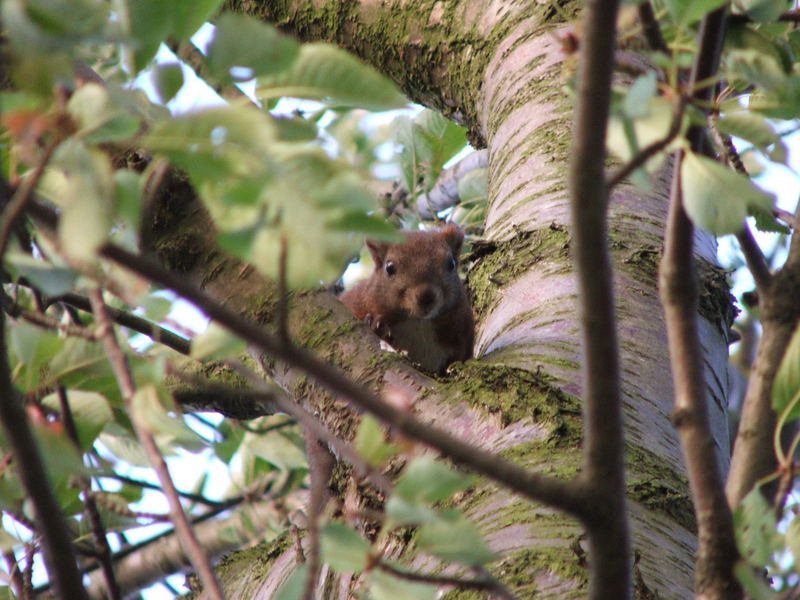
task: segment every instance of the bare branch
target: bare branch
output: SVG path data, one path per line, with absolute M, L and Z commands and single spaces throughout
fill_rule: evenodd
M 590 598 L 630 598 L 632 593 L 631 555 L 625 496 L 624 457 L 624 436 L 622 418 L 622 404 L 613 281 L 606 217 L 609 187 L 606 183 L 604 165 L 606 130 L 610 105 L 618 4 L 617 0 L 591 0 L 586 3 L 574 127 L 574 137 L 568 176 L 571 210 L 571 228 L 579 293 L 579 309 L 582 326 L 585 387 L 583 397 L 584 451 L 582 479 L 585 493 L 592 497 L 587 525 L 590 548 Z
M 516 600 L 516 596 L 499 581 L 487 574 L 475 579 L 467 579 L 438 575 L 418 573 L 401 569 L 384 561 L 377 562 L 377 568 L 405 580 L 441 586 L 448 586 L 466 590 L 476 590 L 488 592 L 504 600 Z
M 170 475 L 166 463 L 157 446 L 151 433 L 144 427 L 133 408 L 132 403 L 135 392 L 135 385 L 125 357 L 116 340 L 100 289 L 96 288 L 90 292 L 90 301 L 104 348 L 112 367 L 137 436 L 147 455 L 150 463 L 157 475 L 170 507 L 171 516 L 178 535 L 209 596 L 215 600 L 224 600 L 224 594 L 212 568 L 208 557 L 198 541 L 180 502 L 178 494 Z
M 75 556 L 65 518 L 49 484 L 46 472 L 19 396 L 12 384 L 5 341 L 5 313 L 0 309 L 0 418 L 18 466 L 18 472 L 35 512 L 36 530 L 42 537 L 45 565 L 59 597 L 80 600 L 87 598 L 76 564 Z
M 705 599 L 731 600 L 741 598 L 742 592 L 732 569 L 738 557 L 733 529 L 732 515 L 725 498 L 722 474 L 717 461 L 708 417 L 707 394 L 703 372 L 704 357 L 697 329 L 698 292 L 693 253 L 693 225 L 684 211 L 681 194 L 680 172 L 683 156 L 681 152 L 676 161 L 672 187 L 671 201 L 665 237 L 665 247 L 659 273 L 661 299 L 665 310 L 675 393 L 674 419 L 686 459 L 692 497 L 697 517 L 699 545 L 695 576 L 696 597 Z M 713 88 L 696 86 L 697 82 L 708 80 L 716 71 L 724 35 L 726 15 L 724 7 L 706 16 L 701 23 L 699 49 L 691 74 L 690 87 L 701 104 L 709 101 Z M 701 128 L 694 126 L 689 129 L 687 137 L 694 151 L 703 151 L 707 140 Z

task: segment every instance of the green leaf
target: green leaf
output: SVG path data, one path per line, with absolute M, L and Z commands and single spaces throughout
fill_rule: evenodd
M 322 560 L 337 572 L 344 573 L 349 573 L 362 571 L 366 567 L 371 545 L 353 529 L 341 523 L 335 522 L 328 525 L 322 530 L 320 538 L 320 545 Z
M 397 242 L 402 241 L 401 234 L 399 234 L 396 227 L 386 221 L 383 217 L 375 215 L 369 215 L 363 212 L 349 212 L 328 222 L 328 226 L 332 229 L 364 234 L 372 239 L 377 239 L 392 242 Z
M 136 467 L 150 468 L 150 464 L 146 453 L 144 449 L 138 441 L 120 427 L 112 427 L 108 429 L 112 432 L 106 431 L 102 432 L 99 437 L 104 447 L 113 455 L 121 461 Z
M 370 598 L 374 600 L 433 600 L 437 595 L 437 587 L 429 584 L 424 584 L 416 582 L 408 581 L 380 571 L 372 571 L 368 577 L 368 586 Z
M 426 503 L 408 500 L 395 494 L 393 494 L 386 503 L 385 509 L 387 518 L 386 527 L 389 529 L 411 525 L 416 525 L 432 521 L 439 518 L 439 514 Z
M 247 433 L 239 447 L 240 451 L 247 452 L 280 470 L 287 470 L 308 469 L 308 463 L 303 449 L 283 431 L 272 431 L 262 434 Z
M 750 142 L 759 149 L 764 150 L 769 146 L 779 141 L 779 137 L 770 124 L 762 115 L 750 112 L 741 112 L 723 116 L 717 122 L 717 126 L 721 132 L 746 140 Z
M 204 441 L 191 429 L 186 425 L 180 415 L 173 416 L 169 414 L 160 401 L 156 387 L 152 384 L 137 388 L 131 402 L 132 417 L 148 431 L 156 437 L 162 447 L 177 445 L 191 451 L 200 451 L 206 447 Z
M 7 530 L 0 529 L 0 551 L 4 553 L 12 550 L 16 547 L 22 546 L 23 542 L 10 534 Z M 8 597 L 13 598 L 13 595 Z
M 10 347 L 14 357 L 19 364 L 12 363 L 15 383 L 21 387 L 23 391 L 31 391 L 41 386 L 43 382 L 41 380 L 47 369 L 54 359 L 61 354 L 62 349 L 65 345 L 65 341 L 54 333 L 23 322 L 10 326 Z
M 173 19 L 173 3 L 160 0 L 134 0 L 127 3 L 128 15 L 131 35 L 134 41 L 132 53 L 133 57 L 132 64 L 129 65 L 134 75 L 146 67 L 155 56 L 161 43 L 166 40 L 171 30 Z
M 458 181 L 458 193 L 462 204 L 466 202 L 478 200 L 486 200 L 488 193 L 488 169 L 484 168 L 479 168 L 469 172 Z
M 317 100 L 324 100 L 338 104 L 365 108 L 373 110 L 384 110 L 403 107 L 406 103 L 405 99 L 388 79 L 349 53 L 329 44 L 316 43 L 302 45 L 299 54 L 288 69 L 280 73 L 259 78 L 257 93 L 260 100 L 286 96 Z
M 649 100 L 642 110 L 637 111 L 638 116 L 633 120 L 624 113 L 612 115 L 609 121 L 606 143 L 609 150 L 623 161 L 628 162 L 644 148 L 656 142 L 666 139 L 673 120 L 674 106 L 666 99 L 658 95 Z M 652 172 L 660 165 L 664 155 L 677 145 L 680 135 L 674 140 L 662 153 L 650 159 L 646 164 L 647 172 Z M 685 128 L 686 118 L 681 126 Z
M 156 67 L 154 75 L 155 87 L 162 102 L 166 103 L 173 99 L 183 86 L 184 82 L 182 67 L 177 63 L 171 64 L 163 64 Z
M 308 571 L 308 564 L 304 563 L 296 568 L 286 580 L 280 586 L 274 596 L 274 600 L 300 600 L 303 598 Z
M 362 457 L 370 464 L 374 466 L 378 466 L 384 463 L 398 452 L 398 447 L 394 444 L 389 444 L 385 442 L 385 434 L 384 430 L 377 419 L 369 415 L 364 415 L 360 424 L 354 442 L 356 449 Z
M 735 233 L 741 230 L 749 208 L 771 210 L 773 203 L 773 196 L 754 185 L 750 179 L 723 166 L 715 161 L 688 151 L 683 160 L 681 170 L 681 186 L 685 211 L 695 224 L 708 230 L 717 235 Z
M 786 422 L 800 416 L 800 403 L 797 399 L 800 394 L 800 325 L 795 330 L 784 354 L 774 380 L 772 388 L 772 407 L 780 416 L 792 401 L 796 405 L 787 417 Z
M 416 539 L 420 549 L 434 554 L 447 561 L 452 561 L 471 566 L 481 566 L 497 557 L 486 545 L 475 525 L 459 514 L 453 518 L 442 518 L 423 524 L 418 531 Z
M 319 131 L 317 124 L 307 119 L 297 116 L 291 117 L 279 116 L 272 119 L 278 131 L 278 137 L 284 141 L 310 141 L 314 140 L 318 137 Z
M 19 252 L 9 252 L 4 257 L 7 264 L 13 267 L 19 275 L 24 277 L 46 295 L 51 296 L 57 296 L 67 291 L 74 285 L 76 278 L 75 272 L 66 267 L 56 266 L 27 254 Z
M 212 360 L 216 358 L 225 358 L 241 353 L 246 347 L 245 342 L 215 322 L 211 322 L 205 331 L 194 338 L 191 343 L 191 357 L 198 360 Z
M 784 11 L 788 10 L 789 4 L 784 0 L 733 0 L 731 4 L 732 12 L 736 14 L 745 14 L 754 21 L 759 22 L 770 22 L 775 21 Z
M 80 447 L 84 450 L 89 450 L 97 437 L 107 424 L 113 420 L 113 414 L 107 399 L 102 395 L 96 392 L 90 392 L 78 390 L 67 390 L 66 394 L 71 413 L 76 426 Z M 57 393 L 46 395 L 41 402 L 50 409 L 60 413 L 61 406 Z
M 298 56 L 299 46 L 293 39 L 277 31 L 274 26 L 245 15 L 226 13 L 217 20 L 215 34 L 210 46 L 207 60 L 209 69 L 212 75 L 223 83 L 234 81 L 246 81 L 255 77 L 275 74 L 287 69 Z
M 173 13 L 172 26 L 172 34 L 180 41 L 188 40 L 203 24 L 211 19 L 216 13 L 222 3 L 222 0 L 171 0 Z
M 777 221 L 771 211 L 760 209 L 751 209 L 751 214 L 755 220 L 755 225 L 758 230 L 764 232 L 772 232 L 776 233 L 789 234 L 790 230 L 788 227 Z
M 699 20 L 708 13 L 725 4 L 726 0 L 665 0 L 665 3 L 672 17 L 675 22 L 684 25 L 689 25 Z
M 465 489 L 474 484 L 477 479 L 473 476 L 463 474 L 453 470 L 429 455 L 424 455 L 416 458 L 408 465 L 399 479 L 395 488 L 395 494 L 408 500 L 434 503 L 449 498 L 452 494 Z
M 798 557 L 800 557 L 800 515 L 795 514 L 786 531 L 785 538 L 786 545 L 795 559 L 795 565 L 797 565 Z M 795 568 L 797 571 L 797 566 Z
M 755 569 L 744 561 L 738 561 L 734 569 L 734 573 L 746 593 L 749 600 L 778 600 L 783 597 L 778 595 L 766 582 L 762 574 L 757 573 Z
M 83 260 L 90 261 L 94 259 L 96 249 L 106 241 L 110 225 L 111 201 L 114 193 L 113 170 L 108 157 L 102 152 L 89 148 L 74 137 L 61 144 L 54 154 L 52 162 L 40 187 L 44 186 L 44 194 L 63 209 L 59 221 L 58 233 L 63 249 L 68 255 Z
M 646 116 L 649 113 L 648 106 L 651 100 L 656 97 L 657 88 L 656 75 L 655 71 L 649 71 L 648 73 L 637 78 L 629 89 L 623 100 L 623 110 L 628 117 L 633 118 Z
M 746 496 L 734 512 L 734 522 L 737 544 L 743 558 L 751 565 L 758 568 L 762 568 L 772 563 L 772 556 L 779 550 L 782 543 L 782 537 L 777 531 L 777 525 L 773 509 L 765 499 L 759 487 L 755 487 Z

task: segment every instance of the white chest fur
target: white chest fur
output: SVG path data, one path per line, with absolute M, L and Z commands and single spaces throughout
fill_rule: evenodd
M 409 319 L 393 326 L 391 331 L 392 337 L 392 345 L 397 349 L 407 351 L 410 359 L 429 371 L 439 371 L 447 364 L 449 356 L 445 348 L 440 345 L 436 337 L 432 321 L 421 319 Z

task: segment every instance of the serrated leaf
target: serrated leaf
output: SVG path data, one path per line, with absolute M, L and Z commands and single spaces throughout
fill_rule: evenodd
M 452 561 L 471 566 L 480 566 L 496 558 L 495 554 L 489 549 L 474 524 L 460 515 L 454 518 L 442 518 L 423 524 L 417 534 L 416 541 L 420 548 L 448 561 Z
M 329 44 L 315 43 L 303 45 L 290 67 L 281 73 L 259 78 L 257 89 L 257 94 L 260 99 L 267 99 L 286 96 L 315 100 L 324 100 L 343 105 L 366 108 L 373 110 L 385 110 L 402 107 L 407 103 L 393 83 L 366 64 L 347 52 Z
M 688 215 L 697 226 L 702 227 L 717 235 L 735 233 L 741 230 L 750 206 L 770 211 L 774 202 L 772 195 L 760 189 L 748 178 L 727 168 L 713 160 L 688 151 L 684 157 L 681 169 L 681 185 L 684 207 Z
M 211 360 L 218 357 L 221 358 L 232 356 L 240 353 L 246 348 L 245 342 L 215 322 L 211 322 L 205 331 L 194 338 L 191 343 L 191 348 L 190 357 L 199 360 Z
M 362 457 L 371 465 L 376 466 L 383 464 L 389 458 L 398 452 L 398 447 L 393 444 L 389 444 L 385 442 L 385 432 L 378 420 L 369 415 L 365 415 L 360 424 L 354 442 L 356 449 Z
M 172 0 L 173 19 L 172 20 L 172 33 L 179 41 L 188 40 L 203 24 L 211 19 L 218 10 L 222 3 L 222 0 Z
M 673 120 L 674 108 L 668 100 L 660 96 L 652 97 L 645 106 L 646 110 L 639 111 L 642 115 L 632 119 L 624 114 L 614 115 L 610 118 L 606 141 L 607 148 L 624 162 L 628 162 L 644 148 L 667 137 Z M 659 166 L 666 152 L 670 151 L 679 142 L 673 141 L 662 153 L 650 159 L 646 164 L 647 171 L 651 172 Z M 685 117 L 681 127 L 685 127 Z
M 10 345 L 14 357 L 19 364 L 12 363 L 15 384 L 19 385 L 23 391 L 31 391 L 42 385 L 42 378 L 46 375 L 47 367 L 59 355 L 65 345 L 65 341 L 54 333 L 23 322 L 12 326 L 9 331 Z
M 378 571 L 374 571 L 369 574 L 368 581 L 368 586 L 370 598 L 374 600 L 433 600 L 437 594 L 437 587 L 432 585 L 419 583 L 406 580 Z
M 488 197 L 488 169 L 480 168 L 469 172 L 458 181 L 458 192 L 461 203 L 477 200 L 482 200 Z
M 172 3 L 159 0 L 136 0 L 127 4 L 130 32 L 135 42 L 132 51 L 133 59 L 129 65 L 134 75 L 145 68 L 155 56 L 161 43 L 165 41 L 170 32 L 173 20 Z
M 302 449 L 289 437 L 280 431 L 273 431 L 263 434 L 247 433 L 238 450 L 248 452 L 280 470 L 295 470 L 308 468 L 308 462 Z
M 622 106 L 623 110 L 628 117 L 633 118 L 642 117 L 647 115 L 649 111 L 648 106 L 651 100 L 656 96 L 657 89 L 656 74 L 654 70 L 647 73 L 637 78 L 628 90 L 624 97 Z
M 76 426 L 80 447 L 84 450 L 88 450 L 93 444 L 96 438 L 107 424 L 113 420 L 113 414 L 107 399 L 102 395 L 96 392 L 90 392 L 79 390 L 66 390 L 66 394 L 71 413 Z M 42 404 L 59 413 L 62 409 L 57 393 L 46 395 L 42 400 Z
M 320 547 L 323 562 L 330 565 L 335 571 L 342 573 L 350 573 L 362 571 L 367 566 L 367 559 L 371 546 L 360 534 L 353 529 L 341 523 L 335 522 L 328 525 L 322 530 L 320 538 Z
M 57 266 L 36 258 L 30 255 L 19 252 L 9 252 L 4 256 L 5 261 L 17 271 L 19 275 L 25 278 L 47 296 L 57 296 L 64 293 L 74 285 L 76 278 L 76 273 L 67 267 Z
M 206 447 L 204 441 L 192 430 L 188 427 L 180 416 L 173 416 L 169 414 L 160 401 L 155 385 L 147 385 L 138 388 L 131 400 L 131 406 L 132 418 L 154 436 L 164 445 L 178 445 L 190 451 L 200 451 Z
M 296 568 L 278 589 L 274 596 L 274 600 L 301 600 L 304 595 L 308 569 L 308 564 L 304 563 Z
M 246 15 L 226 13 L 217 20 L 215 35 L 210 45 L 207 61 L 211 74 L 223 83 L 234 81 L 245 81 L 261 76 L 275 74 L 288 68 L 298 56 L 299 46 L 293 39 L 281 33 L 273 26 Z
M 416 525 L 436 520 L 440 515 L 426 503 L 408 500 L 394 493 L 386 503 L 385 511 L 387 516 L 386 527 L 389 529 L 411 525 Z
M 151 467 L 146 452 L 139 442 L 119 427 L 116 433 L 104 432 L 100 434 L 99 439 L 112 455 L 124 462 L 137 467 Z
M 777 414 L 781 415 L 790 403 L 794 402 L 795 406 L 785 420 L 789 421 L 800 416 L 800 403 L 797 399 L 800 394 L 800 325 L 795 330 L 784 354 L 774 380 L 772 388 L 772 406 Z
M 172 64 L 165 64 L 159 65 L 155 68 L 154 77 L 155 86 L 162 103 L 166 103 L 173 99 L 182 87 L 184 83 L 183 71 L 180 64 L 174 63 Z
M 754 218 L 757 230 L 765 232 L 772 232 L 776 233 L 789 234 L 790 232 L 789 228 L 777 221 L 771 211 L 759 209 L 751 210 L 751 214 Z
M 769 146 L 779 141 L 779 137 L 765 117 L 758 114 L 750 112 L 741 112 L 723 116 L 717 122 L 718 129 L 722 132 L 748 141 L 760 149 L 764 150 Z
M 434 503 L 448 498 L 453 494 L 474 484 L 476 480 L 475 476 L 462 474 L 452 469 L 429 455 L 424 455 L 416 458 L 408 465 L 399 479 L 395 488 L 395 494 L 408 500 Z
M 781 537 L 777 530 L 777 525 L 773 509 L 764 498 L 758 486 L 748 493 L 734 512 L 734 522 L 737 545 L 742 556 L 751 566 L 762 568 L 771 563 L 773 554 L 778 551 L 781 541 Z

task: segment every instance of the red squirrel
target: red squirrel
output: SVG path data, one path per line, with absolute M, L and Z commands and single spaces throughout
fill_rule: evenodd
M 474 322 L 473 313 L 457 271 L 457 264 L 464 237 L 462 230 L 452 222 L 440 229 L 424 231 L 404 231 L 405 243 L 396 244 L 367 240 L 366 244 L 374 260 L 374 270 L 370 276 L 340 296 L 341 300 L 358 319 L 364 320 L 377 335 L 399 350 L 407 352 L 409 358 L 427 371 L 442 372 L 450 363 L 471 358 L 474 338 Z

